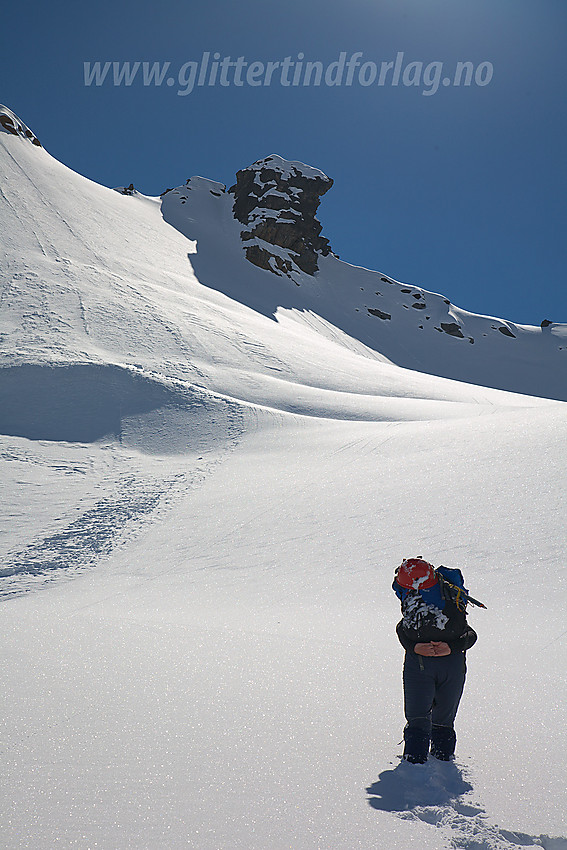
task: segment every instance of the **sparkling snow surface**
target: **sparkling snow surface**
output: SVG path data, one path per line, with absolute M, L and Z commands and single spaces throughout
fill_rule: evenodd
M 23 138 L 0 133 L 0 227 L 3 270 L 0 297 L 0 448 L 1 786 L 2 847 L 206 850 L 408 850 L 515 850 L 519 847 L 567 848 L 565 557 L 566 403 L 475 386 L 401 368 L 332 319 L 347 301 L 339 282 L 353 268 L 327 257 L 338 274 L 296 286 L 246 262 L 228 196 L 209 180 L 188 181 L 184 205 L 178 190 L 160 199 L 121 195 L 78 176 Z M 403 722 L 401 683 L 402 650 L 393 631 L 401 613 L 391 586 L 394 567 L 415 555 L 462 570 L 472 594 L 489 607 L 469 611 L 480 640 L 468 654 L 468 679 L 457 723 L 457 761 L 416 766 L 398 762 Z M 514 368 L 552 379 L 532 357 L 529 338 Z M 421 342 L 408 352 L 416 361 L 427 353 Z

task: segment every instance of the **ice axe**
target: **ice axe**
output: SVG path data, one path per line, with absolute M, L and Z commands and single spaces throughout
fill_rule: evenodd
M 472 597 L 469 593 L 462 588 L 450 582 L 443 576 L 443 582 L 452 588 L 458 591 L 457 597 L 457 601 L 460 595 L 466 596 L 466 602 L 485 609 L 488 607 L 486 605 Z

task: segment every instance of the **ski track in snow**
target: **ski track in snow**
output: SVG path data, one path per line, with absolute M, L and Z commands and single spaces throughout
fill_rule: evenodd
M 490 824 L 485 809 L 469 797 L 474 792 L 466 770 L 453 762 L 444 763 L 431 759 L 424 765 L 411 765 L 403 761 L 393 770 L 384 771 L 376 782 L 367 789 L 369 805 L 376 810 L 393 812 L 401 819 L 422 822 L 440 830 L 448 842 L 447 846 L 456 850 L 516 850 L 520 847 L 538 847 L 547 850 L 567 850 L 567 838 L 543 835 L 535 836 Z
M 123 472 L 106 479 L 101 486 L 107 493 L 62 529 L 32 541 L 15 552 L 9 553 L 0 563 L 0 601 L 35 590 L 54 581 L 69 580 L 91 568 L 118 546 L 124 545 L 135 537 L 146 523 L 156 521 L 169 506 L 195 487 L 200 485 L 238 444 L 241 433 L 239 420 L 233 413 L 229 418 L 229 434 L 224 446 L 211 455 L 204 455 L 189 465 L 185 462 L 181 471 L 158 477 L 151 477 L 138 472 Z M 21 459 L 21 451 L 4 448 L 0 453 L 0 460 Z M 68 474 L 85 472 L 80 467 L 63 470 Z M 31 463 L 42 465 L 41 457 L 34 457 Z
M 118 546 L 124 545 L 135 536 L 147 522 L 153 521 L 159 509 L 164 509 L 184 493 L 201 483 L 216 464 L 218 459 L 190 472 L 182 472 L 163 479 L 144 479 L 133 474 L 125 474 L 114 482 L 113 492 L 101 498 L 91 507 L 61 530 L 33 541 L 16 552 L 8 555 L 0 565 L 0 600 L 23 594 L 57 580 L 69 580 L 91 568 Z
M 0 599 L 24 593 L 63 576 L 70 578 L 95 565 L 100 558 L 110 553 L 117 544 L 130 538 L 135 531 L 168 496 L 175 487 L 181 484 L 187 486 L 186 476 L 182 473 L 164 481 L 145 482 L 132 475 L 125 475 L 117 482 L 116 491 L 124 495 L 110 495 L 102 498 L 63 529 L 34 541 L 6 558 L 0 568 Z

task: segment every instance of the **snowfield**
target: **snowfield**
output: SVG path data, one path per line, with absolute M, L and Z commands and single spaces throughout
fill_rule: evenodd
M 567 848 L 565 601 L 566 432 L 565 327 L 514 329 L 515 339 L 485 329 L 504 322 L 466 314 L 429 292 L 422 297 L 477 329 L 475 343 L 410 327 L 399 293 L 400 283 L 387 284 L 391 322 L 357 314 L 360 277 L 381 276 L 325 257 L 319 275 L 296 284 L 246 262 L 227 194 L 214 182 L 194 177 L 191 203 L 169 192 L 163 200 L 121 195 L 76 175 L 22 135 L 0 131 L 0 344 L 0 421 L 1 815 L 1 847 L 96 850 L 354 850 Z M 401 764 L 403 652 L 394 633 L 400 606 L 391 588 L 393 570 L 404 557 L 417 556 L 463 570 L 472 594 L 488 606 L 468 615 L 480 638 L 467 657 L 468 678 L 456 725 L 458 738 L 455 763 Z

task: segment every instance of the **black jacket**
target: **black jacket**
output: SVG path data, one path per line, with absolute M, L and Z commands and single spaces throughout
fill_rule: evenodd
M 477 633 L 465 622 L 463 632 L 457 637 L 447 639 L 441 636 L 432 639 L 444 641 L 449 645 L 452 653 L 464 652 L 472 647 L 477 639 Z M 413 653 L 416 643 L 423 642 L 429 642 L 430 638 L 426 640 L 424 638 L 414 639 L 415 635 L 411 636 L 403 627 L 403 619 L 396 625 L 396 632 L 399 640 L 405 650 Z

